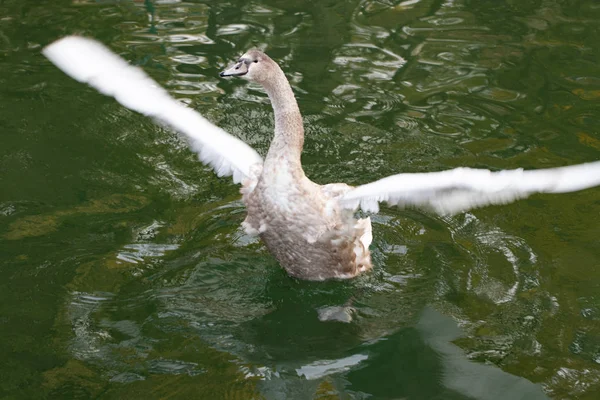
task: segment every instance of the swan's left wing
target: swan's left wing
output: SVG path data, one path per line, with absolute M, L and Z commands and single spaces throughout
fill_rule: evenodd
M 378 212 L 380 202 L 386 202 L 391 205 L 427 209 L 432 210 L 440 214 L 453 214 L 473 208 L 494 204 L 505 204 L 516 200 L 525 198 L 534 193 L 560 193 L 576 191 L 600 185 L 600 161 L 590 163 L 551 169 L 531 170 L 516 169 L 493 172 L 482 169 L 459 168 L 440 172 L 424 173 L 407 173 L 390 176 L 374 182 L 356 187 L 341 197 L 339 201 L 343 208 L 356 209 L 360 206 L 365 211 Z
M 88 84 L 104 94 L 113 97 L 125 107 L 156 119 L 168 125 L 186 136 L 193 150 L 197 152 L 201 161 L 212 166 L 219 177 L 233 175 L 234 182 L 239 183 L 246 177 L 252 177 L 252 166 L 258 163 L 262 166 L 262 159 L 253 148 L 213 124 L 193 110 L 175 100 L 161 87 L 140 69 L 131 65 L 98 42 L 84 37 L 70 36 L 59 40 L 44 48 L 43 53 L 46 57 L 72 78 Z

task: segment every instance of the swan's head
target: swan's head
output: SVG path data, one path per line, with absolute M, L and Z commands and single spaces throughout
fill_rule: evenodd
M 220 77 L 237 76 L 252 81 L 263 83 L 274 78 L 274 76 L 279 70 L 278 65 L 269 57 L 260 50 L 250 50 L 240 57 L 238 61 L 227 69 L 220 73 Z

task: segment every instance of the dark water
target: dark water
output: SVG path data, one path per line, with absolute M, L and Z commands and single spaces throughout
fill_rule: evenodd
M 303 159 L 307 175 L 317 182 L 363 183 L 402 171 L 432 171 L 461 166 L 492 168 L 542 168 L 598 160 L 600 155 L 600 4 L 594 1 L 531 0 L 289 1 L 78 1 L 0 0 L 0 399 L 159 399 L 402 399 L 597 399 L 600 387 L 600 191 L 595 189 L 573 194 L 539 196 L 507 206 L 486 208 L 451 218 L 389 208 L 374 216 L 374 271 L 349 282 L 308 283 L 288 278 L 262 245 L 239 229 L 245 213 L 236 186 L 201 165 L 178 137 L 65 76 L 40 55 L 41 47 L 66 34 L 93 36 L 144 69 L 175 96 L 265 154 L 273 127 L 270 107 L 263 91 L 242 81 L 218 79 L 217 72 L 251 46 L 263 47 L 286 70 L 304 114 L 307 135 Z

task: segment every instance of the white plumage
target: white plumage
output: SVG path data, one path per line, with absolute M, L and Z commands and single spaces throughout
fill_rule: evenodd
M 526 171 L 522 169 L 508 170 L 493 172 L 483 169 L 459 168 L 440 172 L 420 173 L 407 173 L 390 176 L 374 182 L 356 187 L 345 194 L 340 200 L 343 208 L 356 209 L 360 206 L 364 211 L 378 212 L 378 202 L 386 202 L 391 205 L 429 209 L 441 214 L 453 214 L 474 208 L 492 204 L 505 204 L 516 200 L 525 198 L 534 193 L 562 193 L 576 191 L 600 185 L 600 162 L 589 163 L 559 168 Z
M 175 100 L 161 87 L 140 69 L 131 65 L 94 40 L 76 36 L 69 36 L 55 42 L 45 48 L 42 53 L 68 75 L 77 80 L 88 84 L 104 94 L 113 97 L 125 107 L 156 119 L 186 136 L 192 149 L 198 154 L 201 161 L 213 167 L 218 176 L 232 176 L 235 183 L 241 182 L 243 178 L 251 176 L 250 167 L 257 163 L 262 164 L 262 159 L 255 150 L 242 141 L 230 135 L 204 118 L 196 112 Z

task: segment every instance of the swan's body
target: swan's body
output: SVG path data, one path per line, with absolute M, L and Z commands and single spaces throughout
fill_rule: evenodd
M 248 213 L 243 225 L 248 234 L 259 234 L 266 246 L 290 275 L 303 279 L 320 280 L 332 278 L 348 278 L 371 268 L 368 248 L 372 239 L 370 219 L 354 220 L 352 211 L 341 208 L 337 199 L 351 188 L 346 184 L 337 184 L 321 186 L 309 180 L 302 169 L 301 159 L 304 137 L 302 118 L 292 90 L 283 72 L 278 65 L 262 52 L 250 51 L 241 57 L 239 62 L 221 74 L 222 76 L 241 75 L 262 84 L 272 103 L 275 116 L 275 133 L 270 147 L 261 169 L 257 166 L 255 175 L 243 182 L 242 192 Z
M 81 37 L 66 37 L 44 48 L 44 54 L 65 72 L 80 81 L 88 83 L 105 94 L 110 95 L 127 107 L 152 117 L 171 126 L 186 136 L 202 161 L 212 166 L 219 176 L 233 175 L 234 182 L 241 182 L 243 198 L 248 213 L 243 225 L 247 233 L 258 235 L 290 275 L 301 279 L 317 280 L 352 277 L 372 267 L 368 248 L 372 239 L 370 218 L 356 220 L 352 215 L 359 206 L 366 211 L 378 212 L 378 202 L 384 201 L 392 205 L 426 208 L 446 215 L 489 204 L 507 203 L 537 192 L 557 193 L 574 191 L 600 185 L 600 162 L 552 169 L 531 171 L 515 170 L 495 172 L 465 168 L 424 174 L 400 174 L 354 188 L 342 183 L 319 186 L 305 176 L 300 160 L 304 139 L 301 115 L 290 85 L 278 65 L 262 52 L 254 50 L 244 54 L 236 64 L 223 72 L 221 76 L 239 76 L 260 83 L 269 95 L 275 113 L 275 134 L 264 162 L 252 148 L 212 124 L 192 110 L 177 102 L 140 70 L 131 66 L 98 43 Z

